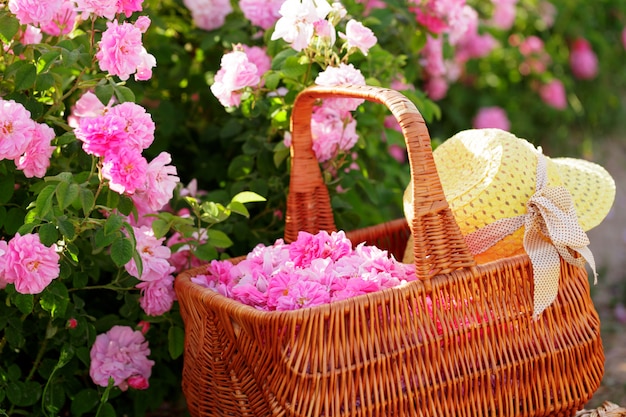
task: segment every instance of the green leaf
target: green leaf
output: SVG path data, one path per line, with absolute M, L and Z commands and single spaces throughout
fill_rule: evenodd
M 125 238 L 119 238 L 112 243 L 111 250 L 111 258 L 115 264 L 119 267 L 123 267 L 127 263 L 133 258 L 134 247 L 132 243 L 129 239 Z
M 17 293 L 12 296 L 12 300 L 13 304 L 17 307 L 20 312 L 24 314 L 30 314 L 34 307 L 34 296 L 31 294 L 23 294 Z
M 21 208 L 13 207 L 8 212 L 6 217 L 4 229 L 8 235 L 14 235 L 23 223 L 25 214 Z
M 52 208 L 53 196 L 56 190 L 56 186 L 51 184 L 42 189 L 36 199 L 36 211 L 40 218 L 45 217 Z
M 215 247 L 211 244 L 207 243 L 199 246 L 194 250 L 192 250 L 193 254 L 199 259 L 205 261 L 209 261 L 218 258 L 218 253 Z
M 120 233 L 115 233 L 105 234 L 103 229 L 101 228 L 96 231 L 94 238 L 95 249 L 101 249 L 110 245 L 117 239 L 120 237 Z
M 254 192 L 248 191 L 243 191 L 234 196 L 231 201 L 235 202 L 244 203 L 242 204 L 253 202 L 259 202 L 266 201 L 266 199 L 262 196 Z
M 232 246 L 233 242 L 224 232 L 217 230 L 211 229 L 207 229 L 208 237 L 208 241 L 214 246 L 220 248 L 227 248 Z
M 26 64 L 19 67 L 16 72 L 15 77 L 15 89 L 19 91 L 27 90 L 32 87 L 35 83 L 37 76 L 37 71 L 35 66 L 30 64 Z
M 133 201 L 129 197 L 125 196 L 121 196 L 119 203 L 117 207 L 119 211 L 123 214 L 127 216 L 130 215 L 135 207 Z
M 95 94 L 98 98 L 102 104 L 107 105 L 113 96 L 114 92 L 114 90 L 113 86 L 109 84 L 104 84 L 106 85 L 98 85 L 95 89 Z
M 82 188 L 79 196 L 83 212 L 85 216 L 88 216 L 93 209 L 95 205 L 95 196 L 91 190 Z
M 111 404 L 109 403 L 104 403 L 98 410 L 96 416 L 97 417 L 115 417 L 117 416 L 115 410 Z
M 135 100 L 135 96 L 133 92 L 130 88 L 123 86 L 116 85 L 115 87 L 114 85 L 114 92 L 116 97 L 120 103 L 129 102 L 134 102 Z
M 286 76 L 284 77 L 295 79 L 305 74 L 309 65 L 301 64 L 297 56 L 291 56 L 286 59 L 283 68 L 281 68 L 281 72 Z
M 265 74 L 265 86 L 268 90 L 272 91 L 276 90 L 280 82 L 281 78 L 280 73 L 272 71 Z
M 168 347 L 170 355 L 172 359 L 176 359 L 182 355 L 184 351 L 184 330 L 180 327 L 175 326 L 171 326 L 168 331 Z
M 233 212 L 241 215 L 247 218 L 249 218 L 249 212 L 243 203 L 236 201 L 232 201 L 228 206 L 229 209 Z
M 43 223 L 39 228 L 39 234 L 41 242 L 45 245 L 49 247 L 58 240 L 58 232 L 56 226 L 52 223 Z
M 15 17 L 10 14 L 6 13 L 2 13 L 0 16 L 0 41 L 5 44 L 9 44 L 12 39 L 17 33 L 19 29 L 19 21 Z
M 170 223 L 162 219 L 157 219 L 152 222 L 152 229 L 156 238 L 160 238 L 165 236 L 169 231 L 170 227 Z
M 16 381 L 7 386 L 6 390 L 9 401 L 14 405 L 20 407 L 27 407 L 36 403 L 41 396 L 41 385 L 33 381 L 26 382 Z
M 59 218 L 57 219 L 59 231 L 61 232 L 63 236 L 70 240 L 73 240 L 75 236 L 75 228 L 73 223 L 65 218 Z
M 40 74 L 48 69 L 55 60 L 60 57 L 61 53 L 59 50 L 52 50 L 41 55 L 37 61 L 37 73 Z
M 15 187 L 15 180 L 13 175 L 0 176 L 0 204 L 4 204 L 8 203 L 11 199 L 14 193 Z
M 44 310 L 49 312 L 53 318 L 58 317 L 64 317 L 69 301 L 69 293 L 65 285 L 61 281 L 53 280 L 41 294 L 40 303 L 41 306 Z
M 80 191 L 80 186 L 77 184 L 71 184 L 66 182 L 62 182 L 57 185 L 56 193 L 57 201 L 61 209 L 64 209 L 68 207 L 79 197 Z
M 97 391 L 93 389 L 84 389 L 78 393 L 74 398 L 71 404 L 71 412 L 73 416 L 79 417 L 88 412 L 92 410 L 98 405 L 100 397 Z
M 121 216 L 117 214 L 111 214 L 107 220 L 106 221 L 104 227 L 104 233 L 106 234 L 110 234 L 119 231 L 122 227 L 124 223 L 124 218 Z
M 5 222 L 7 215 L 7 211 L 5 207 L 4 206 L 0 206 L 0 229 L 1 229 Z

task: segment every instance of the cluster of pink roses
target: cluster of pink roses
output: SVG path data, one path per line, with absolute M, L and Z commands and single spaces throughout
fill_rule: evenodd
M 327 66 L 314 80 L 314 84 L 330 86 L 345 84 L 364 85 L 366 81 L 360 71 L 351 64 L 344 63 L 349 55 L 358 51 L 364 55 L 378 42 L 371 30 L 352 18 L 346 23 L 345 32 L 337 32 L 336 27 L 346 15 L 346 11 L 340 3 L 336 2 L 331 5 L 328 1 L 294 0 L 263 2 L 249 0 L 240 2 L 244 14 L 255 25 L 267 30 L 275 25 L 271 36 L 272 40 L 282 39 L 292 48 L 297 51 L 305 51 L 310 54 L 333 50 L 336 46 L 338 38 L 344 41 L 339 49 L 345 52 L 344 59 L 340 59 L 336 53 L 324 55 L 333 57 L 326 62 Z M 235 45 L 234 50 L 223 56 L 220 69 L 217 73 L 210 89 L 225 107 L 239 106 L 243 95 L 246 91 L 259 91 L 263 85 L 263 77 L 270 69 L 271 60 L 266 54 L 264 48 Z M 363 100 L 327 100 L 315 108 L 312 123 L 312 132 L 314 143 L 314 151 L 319 161 L 324 162 L 352 148 L 358 139 L 356 132 L 356 122 L 351 113 Z M 290 137 L 286 135 L 286 143 L 288 146 Z
M 91 16 L 107 18 L 107 30 L 103 32 L 96 57 L 101 69 L 126 80 L 133 73 L 137 80 L 149 80 L 152 75 L 152 69 L 156 64 L 156 60 L 142 45 L 142 35 L 150 25 L 149 17 L 140 16 L 134 24 L 126 22 L 120 23 L 114 18 L 122 14 L 129 18 L 134 11 L 142 11 L 143 0 L 104 0 L 100 1 L 86 0 L 44 0 L 40 1 L 26 0 L 9 0 L 8 8 L 26 28 L 22 35 L 23 44 L 32 44 L 42 42 L 42 32 L 54 36 L 66 35 L 72 31 L 80 19 L 87 19 Z
M 316 234 L 300 232 L 296 241 L 289 244 L 280 239 L 270 246 L 258 245 L 244 260 L 234 264 L 227 260 L 213 261 L 207 266 L 206 273 L 192 278 L 193 282 L 216 291 L 223 295 L 261 310 L 293 310 L 323 304 L 402 285 L 416 278 L 414 265 L 398 262 L 384 250 L 361 243 L 353 249 L 352 243 L 342 231 L 330 233 L 323 231 Z
M 24 294 L 40 294 L 60 273 L 59 256 L 56 245 L 48 247 L 41 243 L 39 235 L 30 233 L 22 236 L 18 233 L 8 242 L 0 239 L 0 288 L 5 288 L 7 284 L 14 284 L 17 292 Z

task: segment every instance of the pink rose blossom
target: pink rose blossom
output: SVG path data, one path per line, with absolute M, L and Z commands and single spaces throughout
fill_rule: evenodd
M 510 128 L 510 123 L 505 110 L 500 107 L 494 106 L 489 107 L 482 107 L 474 118 L 473 121 L 473 127 L 477 129 L 490 128 L 496 128 L 508 131 Z
M 118 0 L 74 0 L 77 6 L 77 10 L 83 14 L 83 19 L 86 20 L 91 13 L 96 16 L 103 17 L 109 20 L 113 20 L 118 10 Z
M 25 152 L 31 139 L 35 122 L 30 118 L 30 113 L 23 105 L 12 100 L 4 100 L 0 98 L 0 160 L 5 159 L 16 160 Z
M 93 92 L 87 91 L 78 99 L 73 107 L 70 115 L 68 118 L 68 122 L 71 127 L 76 128 L 79 126 L 80 119 L 85 118 L 91 118 L 101 116 L 107 113 L 115 101 L 113 96 L 106 107 Z
M 224 107 L 238 106 L 241 101 L 242 90 L 247 87 L 251 87 L 256 86 L 260 83 L 260 79 L 256 65 L 249 61 L 248 57 L 245 52 L 235 50 L 224 55 L 221 60 L 221 67 L 215 76 L 214 84 L 209 88 Z
M 336 260 L 351 252 L 352 248 L 352 244 L 343 231 L 330 233 L 323 231 L 316 234 L 300 231 L 296 240 L 289 245 L 289 257 L 297 267 L 309 267 L 313 259 L 320 258 L 328 258 Z
M 350 150 L 358 140 L 358 136 L 356 132 L 356 122 L 349 112 L 342 112 L 338 110 L 333 106 L 324 103 L 314 109 L 311 122 L 311 129 L 313 141 L 313 150 L 319 162 L 324 162 L 329 160 L 336 156 L 339 152 L 344 152 Z
M 361 72 L 351 64 L 346 64 L 342 63 L 336 67 L 327 67 L 324 71 L 319 73 L 315 80 L 315 84 L 323 86 L 354 85 L 365 85 L 365 79 Z M 333 107 L 338 110 L 344 112 L 354 111 L 358 106 L 365 101 L 362 99 L 330 98 L 324 100 L 324 106 Z
M 424 90 L 432 100 L 436 100 L 435 101 L 443 99 L 446 95 L 448 90 L 448 82 L 443 76 L 437 76 L 427 79 L 424 86 Z
M 149 388 L 149 384 L 148 379 L 144 377 L 139 375 L 134 375 L 136 376 L 131 376 L 127 381 L 129 387 L 135 389 L 140 390 L 144 390 L 148 388 Z
M 25 29 L 22 33 L 20 41 L 23 45 L 36 44 L 40 43 L 42 40 L 42 36 L 41 29 L 37 27 L 30 25 L 26 25 Z
M 78 322 L 76 318 L 72 317 L 67 321 L 66 326 L 69 329 L 74 329 L 78 326 Z
M 420 62 L 428 76 L 432 77 L 445 76 L 446 68 L 443 57 L 443 42 L 442 38 L 436 38 L 428 35 L 426 42 L 421 52 L 422 58 Z
M 145 158 L 138 151 L 128 148 L 122 147 L 116 152 L 106 153 L 102 167 L 102 176 L 109 181 L 109 188 L 114 191 L 120 194 L 133 194 L 137 188 L 141 187 L 144 183 L 148 164 Z
M 154 361 L 148 359 L 150 352 L 149 346 L 142 333 L 127 326 L 117 326 L 112 327 L 108 332 L 98 335 L 90 351 L 91 364 L 89 374 L 96 385 L 107 387 L 109 378 L 113 378 L 114 384 L 125 392 L 131 384 L 142 389 L 147 387 Z
M 125 102 L 110 108 L 108 115 L 116 116 L 125 121 L 126 125 L 125 129 L 126 135 L 124 146 L 140 152 L 148 148 L 154 140 L 155 125 L 150 114 L 146 112 L 145 108 L 133 102 Z
M 260 27 L 265 30 L 270 29 L 277 21 L 280 17 L 279 11 L 284 0 L 240 0 L 239 5 L 244 15 L 252 24 Z
M 300 51 L 306 48 L 312 39 L 314 34 L 314 25 L 317 21 L 325 19 L 332 9 L 331 5 L 327 1 L 299 0 L 285 0 L 279 10 L 280 18 L 276 23 L 274 31 L 271 36 L 271 40 L 283 39 L 285 42 L 289 43 L 294 50 Z
M 183 0 L 183 2 L 190 11 L 194 22 L 198 28 L 209 31 L 219 28 L 224 25 L 226 16 L 232 12 L 232 7 L 229 0 Z
M 43 178 L 50 164 L 50 159 L 56 147 L 51 145 L 51 141 L 56 137 L 54 130 L 50 127 L 44 124 L 33 123 L 32 136 L 24 153 L 19 159 L 15 161 L 17 169 L 22 170 L 25 176 L 29 178 L 35 177 L 39 178 Z
M 37 26 L 49 23 L 53 18 L 57 11 L 61 8 L 62 0 L 9 0 L 8 5 L 9 10 L 14 14 L 22 25 L 29 24 Z
M 56 251 L 56 246 L 48 247 L 42 244 L 38 234 L 26 234 L 21 236 L 18 232 L 8 243 L 7 251 L 5 257 L 4 280 L 9 283 L 13 283 L 17 292 L 24 294 L 39 294 L 60 274 L 59 255 Z
M 494 10 L 490 20 L 490 24 L 495 27 L 504 30 L 509 30 L 513 25 L 515 21 L 516 13 L 516 5 L 518 0 L 492 0 Z
M 102 157 L 108 153 L 116 153 L 127 140 L 127 134 L 126 130 L 127 124 L 123 118 L 115 115 L 106 114 L 105 116 L 81 118 L 78 126 L 74 132 L 77 139 L 83 142 L 82 148 L 88 154 Z
M 239 45 L 243 50 L 247 56 L 249 61 L 257 67 L 257 74 L 261 77 L 268 71 L 271 69 L 271 58 L 267 55 L 265 47 L 252 46 L 252 47 L 245 45 Z
M 626 50 L 626 27 L 622 30 L 621 34 L 621 38 L 622 44 L 625 50 Z
M 587 80 L 595 78 L 598 72 L 598 60 L 596 55 L 592 49 L 589 43 L 586 39 L 581 38 L 574 40 L 571 50 L 569 60 L 570 66 L 573 74 L 577 79 Z
M 5 268 L 7 259 L 8 247 L 8 243 L 4 239 L 0 239 L 0 289 L 4 289 L 8 283 L 5 279 L 4 274 L 5 276 Z
M 392 158 L 393 158 L 400 163 L 405 163 L 407 160 L 407 152 L 405 147 L 396 144 L 392 144 L 390 145 L 389 146 L 388 151 Z
M 546 104 L 559 110 L 564 110 L 567 106 L 567 101 L 566 94 L 564 86 L 560 80 L 554 79 L 548 83 L 542 84 L 539 88 L 539 94 L 541 98 Z
M 340 37 L 346 39 L 348 49 L 353 48 L 359 49 L 363 55 L 367 55 L 370 48 L 374 46 L 377 42 L 377 39 L 372 30 L 364 26 L 361 22 L 352 19 L 347 22 L 345 35 L 340 34 Z
M 141 290 L 141 296 L 139 302 L 142 309 L 149 316 L 159 316 L 171 310 L 174 301 L 176 297 L 173 284 L 175 278 L 171 275 L 166 275 L 160 279 L 152 281 L 144 281 L 139 283 L 136 287 Z
M 143 0 L 117 0 L 117 13 L 121 14 L 123 13 L 127 18 L 131 17 L 132 13 L 136 11 L 142 11 L 142 6 Z
M 149 80 L 152 76 L 152 70 L 156 65 L 156 58 L 152 55 L 148 53 L 144 47 L 142 47 L 140 55 L 140 61 L 137 67 L 137 70 L 134 76 L 136 81 L 144 81 Z
M 60 8 L 56 12 L 49 23 L 39 25 L 44 33 L 54 36 L 67 35 L 72 31 L 76 23 L 77 15 L 76 8 L 74 2 L 70 0 L 63 0 Z
M 359 3 L 365 4 L 365 8 L 363 14 L 364 16 L 368 16 L 371 12 L 371 10 L 379 8 L 385 8 L 387 7 L 387 3 L 381 0 L 356 0 L 358 4 Z
M 296 281 L 293 285 L 289 287 L 287 294 L 284 295 L 278 298 L 276 302 L 276 311 L 287 310 L 291 310 L 309 307 L 327 303 L 330 301 L 330 295 L 325 286 L 319 283 L 310 281 Z
M 143 267 L 141 276 L 139 276 L 137 266 L 134 260 L 129 261 L 125 266 L 126 271 L 132 276 L 147 282 L 160 280 L 172 274 L 175 269 L 167 262 L 171 255 L 171 251 L 168 247 L 163 245 L 165 238 L 156 238 L 152 229 L 146 225 L 139 227 L 133 227 L 136 243 L 136 249 L 141 258 Z
M 107 22 L 107 29 L 102 35 L 101 41 L 99 43 L 99 50 L 95 55 L 98 61 L 100 69 L 108 72 L 112 75 L 116 75 L 122 80 L 127 80 L 131 74 L 135 73 L 138 67 L 142 62 L 142 54 L 143 50 L 142 41 L 142 31 L 132 24 L 125 22 L 120 24 L 116 21 L 111 22 Z
M 176 167 L 168 164 L 172 162 L 170 153 L 162 152 L 148 164 L 145 176 L 145 182 L 137 188 L 135 193 L 131 197 L 137 207 L 140 214 L 146 214 L 155 212 L 160 210 L 172 199 L 174 190 L 179 182 Z

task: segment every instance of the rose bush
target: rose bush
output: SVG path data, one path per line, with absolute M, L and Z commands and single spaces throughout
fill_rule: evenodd
M 311 84 L 334 85 L 345 83 L 380 85 L 400 90 L 416 103 L 429 125 L 435 144 L 455 132 L 475 125 L 506 127 L 545 146 L 559 146 L 576 125 L 582 136 L 615 123 L 622 77 L 625 2 L 604 0 L 601 6 L 573 4 L 565 1 L 495 0 L 488 2 L 457 0 L 390 1 L 262 0 L 10 0 L 0 2 L 0 281 L 5 302 L 0 305 L 0 408 L 6 415 L 143 415 L 167 401 L 180 401 L 180 366 L 184 334 L 172 286 L 176 272 L 201 263 L 247 253 L 259 243 L 269 244 L 282 236 L 289 168 L 289 119 L 296 94 Z M 337 226 L 346 230 L 402 216 L 401 197 L 408 180 L 403 138 L 383 106 L 346 99 L 325 101 L 315 108 L 312 123 L 315 151 L 331 191 Z

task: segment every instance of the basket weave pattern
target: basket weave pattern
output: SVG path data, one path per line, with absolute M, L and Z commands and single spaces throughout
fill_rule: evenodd
M 183 377 L 183 389 L 191 416 L 544 416 L 573 416 L 589 399 L 602 380 L 604 357 L 600 336 L 600 321 L 590 298 L 587 271 L 562 261 L 558 299 L 536 321 L 532 320 L 533 302 L 532 266 L 526 254 L 477 266 L 466 246 L 443 193 L 432 156 L 430 138 L 421 115 L 410 101 L 393 90 L 370 87 L 311 87 L 299 95 L 292 114 L 292 172 L 286 219 L 285 242 L 295 241 L 298 231 L 336 231 L 327 189 L 311 147 L 310 116 L 317 99 L 333 96 L 363 98 L 386 105 L 401 125 L 407 146 L 414 188 L 415 215 L 411 227 L 402 219 L 347 233 L 355 245 L 362 242 L 385 249 L 401 259 L 411 229 L 415 237 L 414 256 L 418 280 L 407 285 L 307 309 L 288 311 L 260 311 L 190 282 L 191 277 L 205 272 L 204 266 L 179 274 L 175 284 L 186 332 Z

